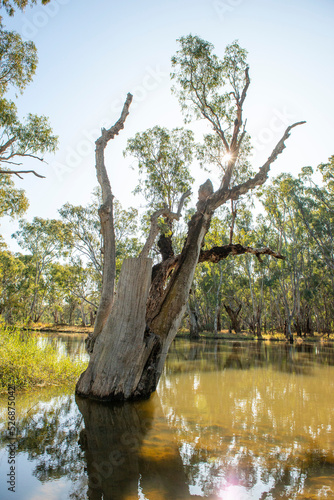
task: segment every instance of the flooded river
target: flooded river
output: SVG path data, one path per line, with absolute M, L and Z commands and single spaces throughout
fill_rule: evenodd
M 5 480 L 9 468 L 8 457 L 10 451 L 6 437 L 7 399 L 1 398 L 0 499 L 37 500 L 83 499 L 100 500 L 174 500 L 203 498 L 229 500 L 334 499 L 334 344 L 313 344 L 289 345 L 280 343 L 204 341 L 194 343 L 181 339 L 173 342 L 157 392 L 148 401 L 122 405 L 104 405 L 78 398 L 57 388 L 47 389 L 16 395 L 17 433 L 15 440 L 16 493 L 9 492 Z M 60 351 L 84 358 L 83 339 L 67 337 L 58 341 Z

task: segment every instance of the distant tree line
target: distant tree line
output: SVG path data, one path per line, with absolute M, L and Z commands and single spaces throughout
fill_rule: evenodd
M 208 247 L 220 246 L 231 242 L 254 248 L 268 247 L 284 256 L 284 260 L 245 254 L 237 259 L 229 258 L 218 263 L 204 262 L 198 265 L 189 299 L 188 313 L 185 322 L 194 337 L 202 330 L 218 332 L 225 328 L 237 332 L 247 330 L 257 336 L 269 332 L 288 332 L 290 328 L 300 336 L 316 332 L 328 333 L 333 331 L 334 303 L 334 155 L 327 162 L 318 166 L 315 173 L 311 167 L 305 167 L 297 177 L 287 174 L 278 175 L 254 197 L 222 209 L 214 218 L 206 243 Z M 31 222 L 20 220 L 20 229 L 13 236 L 22 249 L 22 253 L 14 253 L 8 250 L 4 243 L 0 252 L 0 314 L 5 322 L 12 323 L 25 321 L 93 325 L 101 288 L 102 253 L 98 214 L 99 193 L 96 189 L 91 202 L 85 207 L 66 204 L 59 210 L 59 220 L 36 218 Z M 117 276 L 124 258 L 138 255 L 141 240 L 148 231 L 149 209 L 140 218 L 136 209 L 125 210 L 116 201 L 115 213 L 117 252 Z M 174 238 L 181 245 L 186 233 L 186 219 L 174 229 Z M 159 254 L 158 242 L 152 251 L 153 258 Z M 17 211 L 21 215 L 21 204 Z

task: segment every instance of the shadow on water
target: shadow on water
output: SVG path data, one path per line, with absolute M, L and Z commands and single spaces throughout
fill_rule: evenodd
M 170 434 L 167 422 L 163 417 L 159 397 L 155 394 L 150 400 L 138 403 L 127 403 L 120 405 L 107 405 L 77 397 L 76 401 L 79 409 L 84 419 L 85 426 L 80 435 L 80 445 L 85 454 L 88 478 L 88 490 L 87 497 L 91 500 L 120 500 L 131 499 L 144 498 L 150 494 L 149 498 L 174 499 L 190 498 L 186 476 L 176 440 Z M 191 498 L 202 498 L 193 495 Z

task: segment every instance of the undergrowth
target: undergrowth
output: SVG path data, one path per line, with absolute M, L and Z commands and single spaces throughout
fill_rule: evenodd
M 60 356 L 53 345 L 42 346 L 38 345 L 38 339 L 27 332 L 23 332 L 16 329 L 0 327 L 0 393 L 7 391 L 8 385 L 15 385 L 17 390 L 34 388 L 44 386 L 59 385 L 74 386 L 80 374 L 86 368 L 86 363 L 79 361 L 74 361 L 70 358 L 65 356 Z

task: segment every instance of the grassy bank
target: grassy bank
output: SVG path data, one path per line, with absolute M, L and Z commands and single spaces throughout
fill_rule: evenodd
M 199 335 L 200 339 L 217 339 L 233 341 L 249 340 L 251 341 L 259 339 L 255 335 L 247 331 L 243 331 L 236 334 L 234 333 L 230 333 L 229 330 L 223 330 L 215 334 L 214 332 L 206 331 L 201 331 Z M 294 342 L 300 343 L 301 342 L 309 342 L 330 341 L 334 341 L 334 334 L 332 333 L 327 334 L 319 333 L 315 332 L 314 335 L 310 335 L 299 337 L 295 334 L 293 334 Z M 287 342 L 288 341 L 285 335 L 281 332 L 268 333 L 262 333 L 262 340 Z M 185 328 L 182 328 L 178 331 L 177 336 L 179 338 L 189 338 L 189 330 Z
M 19 329 L 25 331 L 45 332 L 66 333 L 71 334 L 73 333 L 84 334 L 86 335 L 93 332 L 94 328 L 90 326 L 86 326 L 72 325 L 60 324 L 44 323 L 38 322 L 40 323 L 31 323 L 27 324 L 17 325 Z
M 73 361 L 68 357 L 60 357 L 52 345 L 42 346 L 38 346 L 38 339 L 32 336 L 27 332 L 23 332 L 13 329 L 8 329 L 0 327 L 0 392 L 6 392 L 8 385 L 15 385 L 17 390 L 46 386 L 59 385 L 73 386 L 81 373 L 85 368 L 86 364 L 81 361 Z

